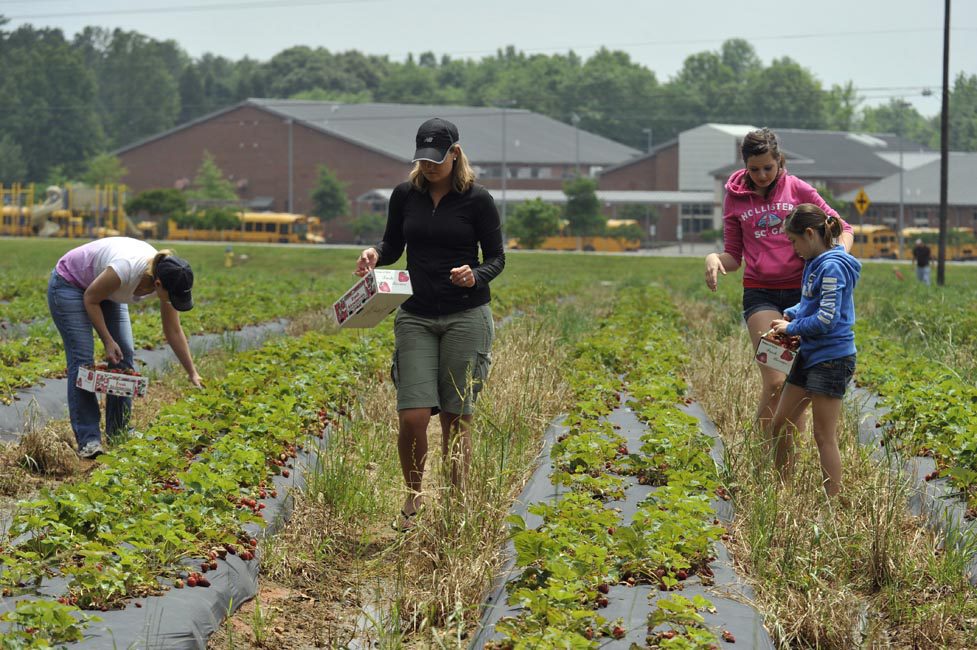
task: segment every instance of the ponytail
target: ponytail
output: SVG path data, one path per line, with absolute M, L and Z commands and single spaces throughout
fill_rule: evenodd
M 156 280 L 156 271 L 158 263 L 167 257 L 176 254 L 170 249 L 162 249 L 153 257 L 148 266 L 144 275 L 154 281 Z
M 831 249 L 835 239 L 841 235 L 842 229 L 840 218 L 832 215 L 828 215 L 817 205 L 806 203 L 797 206 L 787 217 L 784 226 L 786 231 L 796 235 L 802 235 L 807 229 L 811 229 L 819 233 L 826 248 Z

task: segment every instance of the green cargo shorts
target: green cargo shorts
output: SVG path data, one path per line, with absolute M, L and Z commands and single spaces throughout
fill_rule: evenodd
M 494 324 L 490 307 L 486 305 L 435 318 L 424 317 L 399 309 L 394 320 L 395 348 L 391 370 L 391 377 L 397 389 L 397 410 L 415 408 L 431 408 L 433 413 L 472 414 L 476 397 L 487 377 L 491 360 L 491 347 L 494 336 Z

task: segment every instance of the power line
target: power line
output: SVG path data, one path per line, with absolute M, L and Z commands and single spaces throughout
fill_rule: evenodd
M 17 15 L 5 16 L 10 20 L 22 20 L 85 17 L 158 14 L 193 13 L 227 9 L 239 10 L 250 9 L 294 7 L 349 4 L 363 4 L 390 1 L 385 0 L 256 0 L 249 2 L 228 2 L 211 5 L 190 5 L 159 7 L 83 11 Z

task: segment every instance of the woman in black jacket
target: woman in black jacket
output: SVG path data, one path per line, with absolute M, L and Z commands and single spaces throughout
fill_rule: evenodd
M 471 455 L 470 427 L 475 399 L 488 373 L 494 328 L 490 306 L 489 282 L 502 272 L 505 262 L 500 221 L 493 197 L 482 187 L 474 183 L 475 175 L 460 145 L 456 125 L 436 117 L 423 123 L 417 132 L 414 165 L 408 181 L 397 186 L 391 196 L 386 230 L 380 243 L 361 252 L 355 272 L 362 277 L 376 267 L 394 264 L 406 250 L 413 295 L 401 306 L 395 318 L 395 348 L 391 373 L 396 384 L 399 421 L 398 452 L 408 493 L 396 528 L 407 530 L 420 505 L 422 482 L 427 452 L 427 428 L 431 416 L 438 413 L 442 431 L 442 453 L 451 458 L 451 482 L 457 488 L 463 487 Z

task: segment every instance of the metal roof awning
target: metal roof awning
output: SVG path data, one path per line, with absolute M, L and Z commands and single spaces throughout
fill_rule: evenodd
M 690 191 L 596 190 L 597 200 L 606 205 L 639 204 L 661 205 L 672 204 L 713 204 L 717 199 L 712 191 Z M 560 204 L 565 203 L 567 198 L 562 190 L 543 189 L 539 190 L 509 189 L 504 194 L 506 203 L 519 203 L 539 198 L 546 203 Z M 393 191 L 393 188 L 376 188 L 356 197 L 359 202 L 388 201 Z M 489 190 L 497 203 L 503 201 L 503 192 L 499 189 Z

